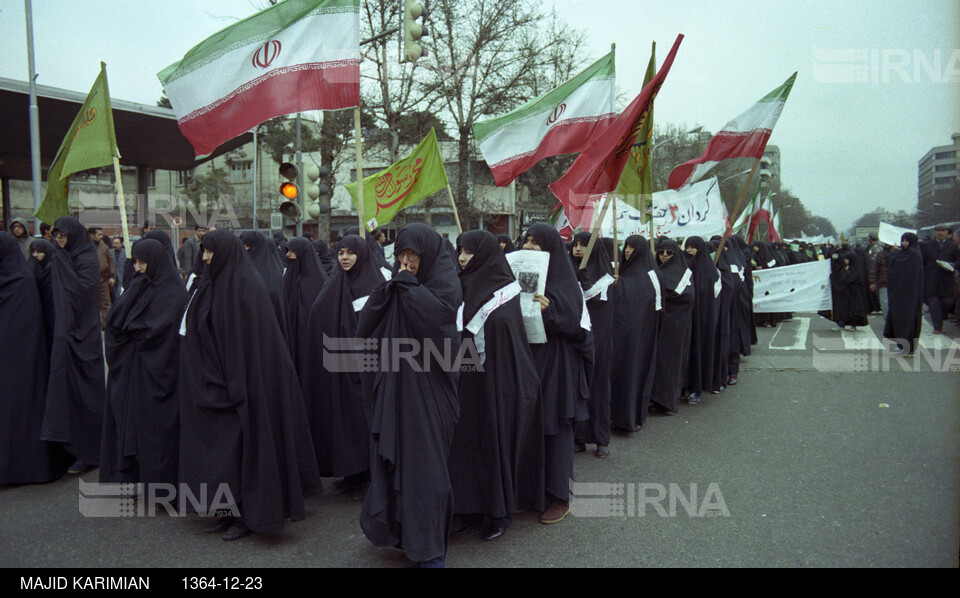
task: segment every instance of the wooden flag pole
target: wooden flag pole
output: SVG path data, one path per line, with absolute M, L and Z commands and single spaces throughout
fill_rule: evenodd
M 586 249 L 580 265 L 578 269 L 582 269 L 586 268 L 590 256 L 599 234 L 599 231 L 608 208 L 612 199 L 612 191 L 604 203 L 602 210 L 598 214 L 596 211 L 596 204 L 594 204 L 594 221 L 591 227 L 591 237 Z
M 114 169 L 115 173 L 117 200 L 120 211 L 122 232 L 125 247 L 127 251 L 131 251 L 128 222 L 127 218 L 120 166 L 118 157 L 114 154 L 113 161 Z
M 448 181 L 446 189 L 447 188 L 456 223 L 458 230 L 458 235 L 463 233 L 457 209 L 452 192 Z
M 364 187 L 362 161 L 361 117 L 360 107 L 356 106 L 354 112 L 355 136 L 357 167 L 357 205 L 359 224 L 359 233 L 362 238 L 366 239 L 366 225 L 364 213 Z
M 740 208 L 745 195 L 752 179 L 760 163 L 760 158 L 757 158 L 739 195 L 738 200 L 734 209 L 733 214 L 729 220 L 735 222 L 739 215 Z M 724 234 L 721 238 L 714 260 L 714 264 L 716 265 L 723 250 L 727 238 L 732 229 L 729 224 Z
M 619 253 L 618 248 L 617 225 L 616 196 L 615 191 L 612 198 L 613 214 L 614 212 L 613 223 L 613 237 L 614 253 L 613 257 L 614 261 L 614 277 L 617 278 L 619 274 Z

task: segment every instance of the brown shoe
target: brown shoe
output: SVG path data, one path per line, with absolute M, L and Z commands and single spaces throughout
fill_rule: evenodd
M 565 518 L 570 511 L 569 502 L 567 501 L 553 501 L 544 513 L 540 516 L 540 522 L 543 524 L 551 524 L 559 522 Z

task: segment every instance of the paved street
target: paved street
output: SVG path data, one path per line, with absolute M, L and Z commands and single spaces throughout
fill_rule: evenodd
M 743 364 L 739 384 L 720 395 L 709 395 L 696 407 L 683 404 L 677 416 L 652 415 L 643 430 L 631 436 L 615 434 L 608 460 L 595 459 L 591 450 L 576 456 L 577 484 L 596 483 L 577 487 L 577 514 L 556 525 L 539 525 L 536 513 L 521 513 L 503 538 L 485 543 L 477 530 L 455 535 L 446 558 L 448 567 L 743 567 L 956 567 L 958 563 L 960 409 L 960 329 L 947 323 L 945 337 L 933 337 L 927 320 L 920 350 L 912 361 L 892 361 L 879 350 L 882 318 L 871 316 L 871 329 L 840 333 L 833 324 L 813 314 L 800 314 L 776 329 L 759 329 L 760 342 Z M 330 491 L 307 501 L 309 517 L 274 536 L 256 535 L 229 544 L 202 532 L 206 522 L 196 517 L 85 518 L 79 514 L 77 475 L 47 485 L 0 488 L 0 564 L 10 567 L 402 567 L 403 556 L 393 549 L 376 549 L 367 542 L 357 525 L 360 504 Z M 98 479 L 95 471 L 83 475 L 86 482 Z

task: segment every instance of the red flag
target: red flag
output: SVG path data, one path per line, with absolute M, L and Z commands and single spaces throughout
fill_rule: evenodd
M 599 194 L 612 191 L 616 188 L 636 137 L 645 120 L 649 104 L 655 97 L 669 71 L 683 37 L 682 33 L 677 38 L 674 45 L 657 74 L 623 112 L 582 151 L 568 170 L 559 180 L 549 186 L 564 206 L 566 215 L 573 227 L 589 225 L 584 210 L 592 205 Z

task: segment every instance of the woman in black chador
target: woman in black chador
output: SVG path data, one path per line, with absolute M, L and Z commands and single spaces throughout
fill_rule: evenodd
M 254 267 L 267 291 L 283 335 L 287 336 L 287 322 L 285 312 L 285 305 L 283 281 L 283 273 L 286 266 L 281 260 L 276 244 L 257 231 L 246 231 L 240 234 L 240 240 L 252 261 Z
M 832 256 L 831 289 L 832 293 L 833 319 L 841 329 L 849 327 L 855 330 L 859 326 L 868 326 L 867 315 L 867 308 L 864 302 L 865 295 L 862 288 L 866 283 L 861 276 L 855 252 L 843 249 Z
M 0 231 L 0 390 L 0 475 L 0 485 L 49 482 L 60 478 L 73 460 L 61 445 L 41 440 L 41 426 L 45 407 L 48 365 L 48 352 L 40 300 L 35 282 L 28 269 L 18 242 L 14 236 L 5 231 Z
M 904 354 L 912 355 L 916 350 L 921 330 L 923 307 L 923 265 L 922 256 L 917 235 L 913 233 L 904 233 L 901 239 L 901 250 L 892 252 L 885 256 L 879 256 L 878 259 L 885 259 L 887 274 L 888 308 L 883 336 L 898 342 L 899 348 Z
M 136 272 L 130 283 L 109 311 L 105 333 L 106 358 L 109 369 L 100 469 L 100 482 L 132 482 L 176 484 L 178 480 L 179 422 L 179 375 L 180 323 L 187 300 L 187 292 L 176 267 L 170 261 L 162 244 L 152 239 L 142 239 L 133 244 L 131 258 Z
M 693 272 L 689 269 L 676 241 L 665 239 L 658 244 L 657 255 L 662 280 L 663 300 L 663 318 L 658 338 L 657 355 L 652 401 L 669 416 L 678 412 L 681 393 L 687 380 L 695 293 L 692 283 Z
M 308 350 L 314 339 L 309 335 L 308 322 L 311 308 L 328 278 L 317 257 L 312 243 L 307 238 L 297 237 L 283 243 L 287 246 L 287 266 L 283 276 L 287 338 L 291 357 L 298 374 L 298 378 L 302 386 L 307 369 L 315 366 L 308 359 Z
M 105 392 L 105 378 L 98 291 L 100 268 L 95 248 L 82 224 L 74 217 L 65 216 L 58 219 L 53 229 L 56 242 L 60 247 L 52 255 L 51 276 L 55 313 L 55 326 L 50 358 L 50 372 L 47 390 L 47 402 L 41 438 L 45 440 L 64 443 L 66 450 L 78 458 L 69 472 L 81 472 L 99 463 Z
M 460 419 L 455 432 L 449 465 L 455 508 L 463 528 L 485 517 L 490 518 L 483 535 L 488 541 L 500 537 L 511 523 L 511 515 L 522 507 L 543 510 L 543 439 L 538 378 L 522 320 L 519 287 L 495 237 L 487 231 L 471 231 L 460 235 L 457 241 L 464 302 L 464 343 L 473 341 L 482 361 L 479 367 L 462 369 L 459 382 Z
M 183 320 L 181 350 L 181 414 L 180 479 L 199 501 L 204 483 L 208 502 L 218 499 L 218 503 L 201 505 L 204 511 L 214 506 L 233 509 L 240 518 L 225 517 L 207 531 L 225 531 L 224 540 L 234 540 L 254 532 L 271 532 L 281 530 L 287 517 L 294 521 L 305 518 L 303 497 L 322 490 L 306 414 L 296 373 L 270 299 L 240 241 L 228 230 L 215 230 L 205 235 L 200 246 L 207 268 L 189 302 Z M 226 499 L 220 491 L 229 489 Z
M 358 315 L 369 295 L 386 280 L 371 255 L 369 244 L 357 235 L 347 235 L 339 244 L 337 265 L 311 307 L 308 328 L 311 343 L 308 353 L 310 366 L 305 370 L 304 395 L 309 415 L 318 464 L 322 476 L 344 478 L 336 483 L 337 494 L 352 492 L 360 499 L 362 486 L 369 478 L 370 446 L 370 431 L 363 408 L 364 397 L 362 392 L 360 368 L 339 368 L 329 361 L 334 353 L 324 353 L 325 342 L 355 338 L 358 326 Z
M 48 241 L 44 239 L 35 239 L 31 244 L 31 257 L 28 264 L 37 285 L 47 346 L 47 356 L 49 356 L 53 338 L 55 317 L 51 273 L 51 264 L 53 260 L 54 246 Z
M 547 508 L 540 517 L 541 523 L 549 524 L 561 521 L 569 512 L 569 483 L 573 478 L 574 448 L 574 424 L 587 419 L 587 404 L 594 357 L 593 337 L 590 331 L 589 315 L 584 304 L 583 294 L 564 244 L 555 228 L 545 223 L 535 223 L 527 230 L 523 249 L 544 251 L 550 254 L 545 296 L 537 295 L 547 339 L 546 343 L 531 345 L 540 380 L 543 406 L 545 460 L 545 476 Z
M 662 304 L 661 278 L 649 242 L 639 235 L 632 235 L 625 240 L 619 278 L 612 290 L 614 294 L 613 355 L 611 386 L 611 418 L 613 426 L 628 432 L 638 431 L 647 417 L 652 392 L 656 360 L 657 335 L 661 324 Z
M 358 337 L 376 339 L 381 344 L 376 373 L 364 377 L 363 396 L 371 430 L 371 479 L 359 520 L 366 537 L 376 546 L 400 546 L 409 559 L 427 567 L 443 566 L 453 515 L 453 497 L 447 461 L 459 412 L 457 393 L 459 372 L 454 361 L 461 342 L 457 316 L 462 302 L 461 288 L 451 253 L 438 233 L 424 224 L 413 223 L 400 230 L 394 246 L 400 269 L 391 280 L 373 290 L 360 313 Z
M 699 400 L 702 392 L 720 390 L 716 382 L 714 372 L 719 366 L 719 356 L 716 351 L 720 308 L 721 279 L 719 270 L 714 264 L 707 244 L 701 237 L 691 236 L 686 239 L 684 244 L 689 266 L 693 272 L 693 286 L 695 290 L 695 304 L 691 342 L 689 375 L 687 387 L 690 392 L 688 404 L 696 404 Z
M 589 232 L 582 232 L 575 235 L 569 251 L 577 278 L 581 286 L 589 313 L 594 340 L 595 354 L 593 374 L 590 383 L 590 398 L 588 402 L 588 420 L 577 424 L 575 428 L 575 449 L 579 452 L 585 450 L 586 443 L 597 444 L 596 457 L 603 458 L 609 456 L 611 395 L 611 364 L 613 345 L 612 335 L 614 304 L 611 286 L 614 282 L 612 262 L 612 239 L 598 239 L 591 253 L 586 267 L 581 270 L 580 265 L 591 236 Z M 610 240 L 611 252 L 606 248 Z

